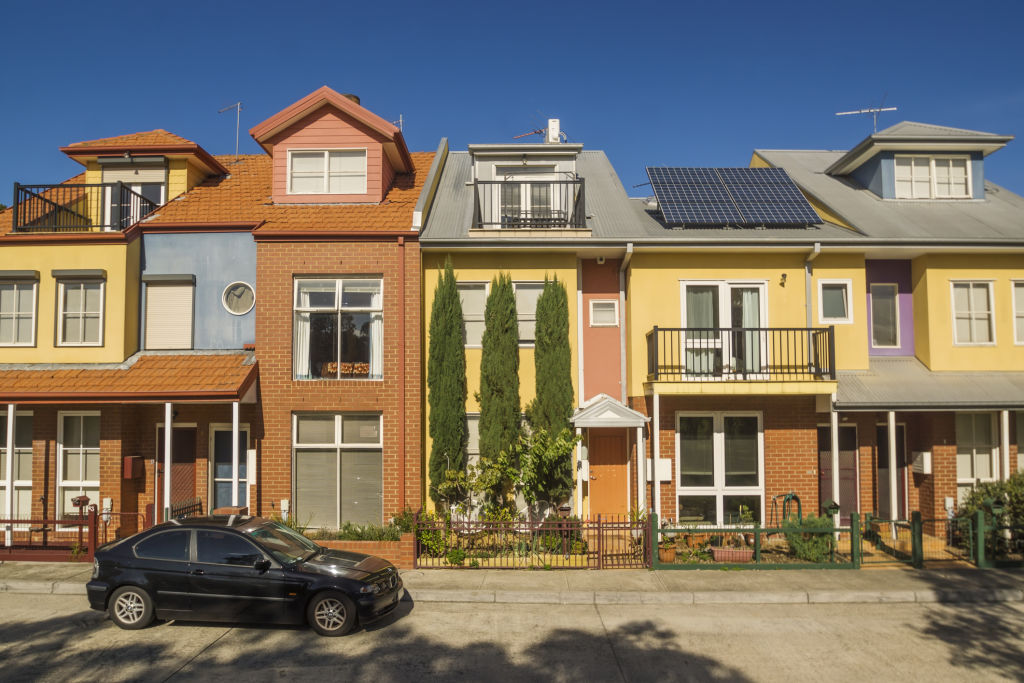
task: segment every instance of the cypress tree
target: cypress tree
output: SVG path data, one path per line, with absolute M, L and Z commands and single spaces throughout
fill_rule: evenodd
M 480 405 L 479 446 L 482 467 L 497 462 L 501 453 L 512 454 L 520 432 L 520 418 L 518 324 L 514 293 L 510 275 L 503 273 L 493 279 L 485 310 L 485 328 L 482 339 L 480 390 L 478 396 Z M 491 486 L 487 492 L 490 503 L 500 505 L 505 502 L 512 488 L 512 482 L 504 481 Z
M 466 466 L 466 443 L 465 408 L 467 395 L 466 378 L 466 365 L 463 334 L 463 315 L 455 277 L 450 258 L 447 258 L 443 273 L 439 275 L 431 312 L 427 376 L 431 449 L 428 468 L 431 485 L 430 494 L 436 504 L 449 503 L 438 492 L 436 487 L 445 480 L 446 470 L 464 471 Z
M 544 429 L 552 438 L 569 427 L 574 405 L 569 337 L 569 318 L 566 288 L 556 277 L 552 280 L 545 279 L 545 286 L 537 302 L 535 344 L 536 397 L 529 410 L 529 418 L 532 427 Z

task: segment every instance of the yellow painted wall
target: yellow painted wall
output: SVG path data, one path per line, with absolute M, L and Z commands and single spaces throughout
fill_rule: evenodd
M 770 327 L 806 327 L 804 272 L 804 253 L 711 253 L 707 252 L 673 253 L 635 252 L 630 265 L 627 296 L 627 355 L 628 395 L 642 397 L 647 373 L 647 353 L 646 334 L 654 327 L 679 328 L 682 323 L 680 280 L 748 281 L 765 282 L 767 322 Z M 852 351 L 848 357 L 844 354 L 842 363 L 860 363 L 858 352 Z M 824 272 L 846 272 L 849 265 L 839 262 Z M 787 276 L 785 287 L 780 284 L 784 272 Z M 837 363 L 839 363 L 839 350 L 837 346 Z
M 1024 280 L 1024 260 L 1018 255 L 971 255 L 925 255 L 912 260 L 912 274 L 915 320 L 915 340 L 918 358 L 934 371 L 1024 371 L 1024 346 L 1015 342 L 1013 299 L 1013 280 Z M 992 285 L 992 304 L 994 316 L 995 345 L 954 345 L 951 283 L 955 280 L 991 281 Z
M 127 244 L 116 244 L 4 245 L 0 250 L 0 270 L 35 270 L 39 272 L 36 306 L 36 345 L 32 347 L 0 347 L 0 357 L 4 363 L 83 363 L 120 362 L 137 350 L 138 343 L 139 263 L 140 239 Z M 56 345 L 58 305 L 58 286 L 50 271 L 67 269 L 104 269 L 107 275 L 104 296 L 104 318 L 103 347 L 61 347 Z
M 863 254 L 822 254 L 812 262 L 812 325 L 816 327 L 828 326 L 819 319 L 819 280 L 842 279 L 851 279 L 851 290 L 852 324 L 835 324 L 836 361 L 838 370 L 868 369 L 868 338 L 869 340 L 865 268 L 865 260 Z
M 543 281 L 545 277 L 557 276 L 566 286 L 569 311 L 569 340 L 572 353 L 572 380 L 578 405 L 578 373 L 576 283 L 576 254 L 510 253 L 504 249 L 488 253 L 451 253 L 456 278 L 460 281 L 489 282 L 500 272 L 508 272 L 513 281 Z M 425 374 L 429 348 L 429 326 L 433 300 L 439 274 L 443 272 L 445 259 L 448 254 L 423 253 L 423 370 Z M 532 347 L 519 347 L 520 402 L 523 409 L 535 396 L 535 380 L 534 352 Z M 466 348 L 467 379 L 467 413 L 479 413 L 479 405 L 474 395 L 479 391 L 481 352 L 480 348 Z M 429 406 L 424 395 L 423 414 L 423 438 L 425 459 L 429 460 L 431 443 L 428 431 L 429 419 Z M 429 479 L 426 484 L 429 499 Z M 425 376 L 424 385 L 426 392 L 427 380 Z

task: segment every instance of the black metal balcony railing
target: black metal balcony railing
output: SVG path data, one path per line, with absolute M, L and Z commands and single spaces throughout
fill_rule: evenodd
M 13 228 L 14 232 L 83 232 L 101 230 L 122 230 L 133 224 L 156 208 L 155 203 L 132 190 L 122 182 L 98 184 L 14 185 Z
M 492 229 L 586 229 L 584 179 L 569 180 L 529 181 L 475 181 L 473 227 Z
M 648 380 L 677 382 L 690 381 L 768 381 L 773 382 L 835 380 L 834 327 L 823 328 L 654 328 L 646 335 L 648 358 Z

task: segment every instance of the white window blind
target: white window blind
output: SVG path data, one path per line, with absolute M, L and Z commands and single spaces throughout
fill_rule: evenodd
M 192 349 L 193 305 L 194 285 L 176 283 L 174 284 L 148 284 L 146 288 L 146 312 L 145 343 L 146 349 Z

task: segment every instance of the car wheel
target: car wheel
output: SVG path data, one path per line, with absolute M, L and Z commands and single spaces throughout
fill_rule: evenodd
M 307 608 L 307 618 L 310 625 L 318 634 L 325 636 L 340 636 L 348 633 L 356 626 L 357 618 L 355 605 L 345 594 L 338 591 L 326 591 L 318 594 L 311 600 Z
M 134 630 L 146 627 L 153 621 L 154 615 L 153 601 L 146 591 L 136 586 L 122 586 L 112 593 L 108 606 L 108 612 L 111 619 L 116 625 L 123 629 Z

